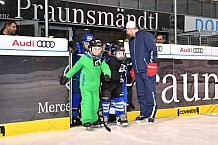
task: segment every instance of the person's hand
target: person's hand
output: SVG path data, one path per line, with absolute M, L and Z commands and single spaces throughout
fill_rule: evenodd
M 60 84 L 63 85 L 65 85 L 67 83 L 68 79 L 67 77 L 63 76 L 61 76 L 60 80 Z
M 157 67 L 158 69 L 157 63 L 155 63 L 149 62 L 147 65 L 147 74 L 150 78 L 151 77 L 157 74 Z
M 110 76 L 108 75 L 104 75 L 104 77 L 103 77 L 106 82 L 110 82 Z

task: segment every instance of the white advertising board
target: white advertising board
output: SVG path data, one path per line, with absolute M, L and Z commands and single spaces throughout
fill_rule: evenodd
M 158 53 L 158 58 L 167 58 L 184 59 L 207 59 L 218 60 L 218 47 L 203 46 L 185 45 L 166 44 L 165 44 L 156 44 Z
M 218 57 L 218 47 L 212 47 L 212 54 L 210 55 Z
M 171 45 L 169 44 L 156 44 L 157 48 L 158 56 L 158 58 L 171 58 L 172 57 L 171 52 Z
M 205 18 L 201 17 L 187 16 L 185 16 L 185 24 L 184 28 L 185 26 L 184 30 L 185 32 L 188 31 L 199 30 L 214 31 L 218 31 L 218 19 Z
M 0 55 L 21 55 L 40 56 L 68 56 L 68 42 L 66 39 L 60 38 L 52 38 L 36 37 L 16 36 L 9 36 L 1 35 L 0 38 Z
M 200 46 L 186 45 L 172 45 L 171 50 L 171 54 L 176 55 L 180 55 L 195 56 L 211 56 L 211 47 Z

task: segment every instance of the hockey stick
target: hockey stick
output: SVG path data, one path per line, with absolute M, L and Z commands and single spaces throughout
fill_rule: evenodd
M 104 117 L 103 115 L 103 124 L 105 128 L 107 131 L 111 132 L 111 128 L 108 127 L 105 122 Z M 102 109 L 102 115 L 103 113 L 103 107 Z
M 102 110 L 101 114 L 102 112 L 103 124 L 104 126 L 107 131 L 111 132 L 111 128 L 108 127 L 105 122 L 104 118 L 104 114 L 102 102 L 102 96 L 100 96 L 101 105 L 102 109 L 101 112 Z

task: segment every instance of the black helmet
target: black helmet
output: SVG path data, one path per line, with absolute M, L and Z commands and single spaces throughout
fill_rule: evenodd
M 116 57 L 117 60 L 123 60 L 121 61 L 125 60 L 125 51 L 123 46 L 122 43 L 120 43 L 114 42 L 116 43 L 112 43 L 111 48 L 111 56 L 112 54 L 115 58 Z M 123 53 L 123 57 L 119 57 L 121 56 L 116 54 L 120 51 L 124 52 Z
M 91 42 L 90 40 L 89 47 L 89 53 L 96 58 L 101 58 L 102 54 L 102 48 L 98 48 L 101 49 L 101 53 L 98 55 L 94 55 L 93 52 L 93 47 L 102 47 L 102 44 L 100 40 L 92 40 Z
M 118 43 L 113 43 L 111 46 L 111 53 L 112 55 L 116 55 L 117 50 L 118 51 L 121 51 L 121 45 Z
M 102 44 L 100 40 L 91 40 L 90 43 L 90 47 L 102 47 Z

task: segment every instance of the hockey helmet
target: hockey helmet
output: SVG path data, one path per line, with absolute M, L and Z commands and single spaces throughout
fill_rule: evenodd
M 116 54 L 117 51 L 121 51 L 120 46 L 118 43 L 114 43 L 111 45 L 111 49 L 109 50 L 111 50 L 111 54 L 113 55 L 117 55 Z
M 110 43 L 106 43 L 104 49 L 106 51 L 112 50 L 111 49 L 111 44 Z
M 102 47 L 102 44 L 100 40 L 94 40 L 90 41 L 90 47 Z
M 124 60 L 125 56 L 125 54 L 124 47 L 119 43 L 113 43 L 111 46 L 111 55 L 112 55 L 118 59 L 119 60 Z
M 90 46 L 89 50 L 92 56 L 95 56 L 100 57 L 102 50 L 102 44 L 100 40 L 94 40 L 90 41 Z
M 93 34 L 86 34 L 84 35 L 83 36 L 83 41 L 88 42 L 92 41 L 93 39 L 94 41 L 94 38 Z

